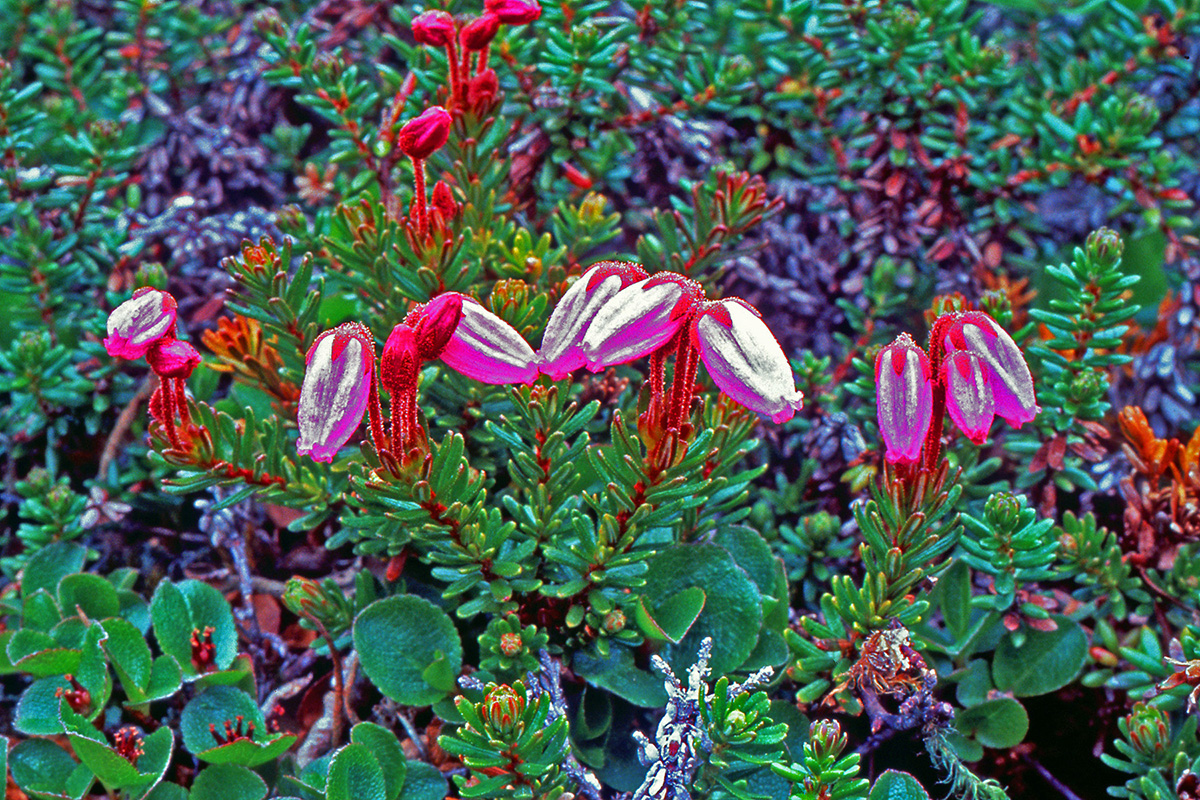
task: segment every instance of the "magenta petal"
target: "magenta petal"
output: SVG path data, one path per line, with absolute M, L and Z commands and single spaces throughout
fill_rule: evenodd
M 161 339 L 174 335 L 177 311 L 176 301 L 171 294 L 149 287 L 142 287 L 128 300 L 118 306 L 110 315 L 107 322 L 107 336 L 103 343 L 109 355 L 132 360 L 143 357 L 154 343 Z
M 989 316 L 981 312 L 970 312 L 964 316 L 962 332 L 967 348 L 985 361 L 988 366 L 997 414 L 1016 427 L 1034 419 L 1038 411 L 1032 377 L 1023 355 L 1013 339 Z
M 754 411 L 771 417 L 775 423 L 786 422 L 803 404 L 803 396 L 795 387 L 791 367 L 779 343 L 755 310 L 740 301 L 724 300 L 706 306 L 695 322 L 696 345 L 712 379 L 719 389 L 741 404 Z
M 919 458 L 923 444 L 932 422 L 932 386 L 930 365 L 925 354 L 907 334 L 902 334 L 894 342 L 881 350 L 876 359 L 877 417 L 886 448 L 885 457 L 891 463 L 915 463 Z
M 626 363 L 649 354 L 668 342 L 687 321 L 687 314 L 675 313 L 680 301 L 685 300 L 691 289 L 687 283 L 662 279 L 660 274 L 630 285 L 613 296 L 600 310 L 587 328 L 582 345 L 588 369 L 597 372 L 609 366 Z
M 554 380 L 560 380 L 586 363 L 582 344 L 585 332 L 602 307 L 614 297 L 621 289 L 646 275 L 637 265 L 619 262 L 602 262 L 590 268 L 569 287 L 556 306 L 547 324 L 539 353 L 541 372 L 548 375 Z
M 972 351 L 958 351 L 947 355 L 943 365 L 943 371 L 946 388 L 946 406 L 954 422 L 973 443 L 981 445 L 985 441 L 995 415 L 995 405 L 988 368 L 984 361 Z
M 487 384 L 532 383 L 538 375 L 538 357 L 531 347 L 512 326 L 471 298 L 464 298 L 460 323 L 440 356 L 444 363 L 461 374 Z
M 363 335 L 370 336 L 364 327 L 356 323 L 348 323 L 320 335 L 308 353 L 306 370 L 300 396 L 297 419 L 299 430 L 297 454 L 311 456 L 314 460 L 329 462 L 356 431 L 366 411 L 374 378 L 374 341 L 364 342 Z

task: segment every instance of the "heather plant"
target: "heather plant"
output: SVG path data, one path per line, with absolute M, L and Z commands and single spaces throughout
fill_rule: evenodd
M 21 2 L 0 21 L 0 348 L 0 472 L 4 473 L 0 651 L 9 793 L 30 798 L 428 800 L 443 798 L 968 798 L 1113 796 L 1162 800 L 1200 796 L 1196 704 L 1200 691 L 1200 474 L 1196 131 L 1200 129 L 1200 7 L 1188 0 L 1054 4 L 923 0 L 610 3 L 489 0 L 429 5 L 120 0 L 111 4 Z

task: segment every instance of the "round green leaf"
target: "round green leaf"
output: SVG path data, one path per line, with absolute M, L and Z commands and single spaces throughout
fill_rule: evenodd
M 1052 615 L 1051 619 L 1058 623 L 1055 631 L 1027 630 L 1021 645 L 1017 646 L 1011 634 L 1006 634 L 997 646 L 992 670 L 995 686 L 1002 691 L 1009 691 L 1018 697 L 1037 696 L 1057 690 L 1069 683 L 1082 668 L 1087 656 L 1087 638 L 1080 625 L 1064 616 Z
M 997 698 L 966 709 L 955 716 L 955 725 L 959 732 L 966 736 L 971 736 L 986 747 L 999 748 L 1008 748 L 1016 746 L 1024 739 L 1029 727 L 1029 718 L 1023 706 L 1017 701 L 1011 698 Z
M 227 686 L 215 686 L 205 690 L 193 698 L 184 709 L 180 723 L 180 729 L 184 747 L 193 754 L 199 755 L 221 744 L 214 737 L 209 725 L 215 725 L 217 731 L 223 733 L 226 720 L 233 723 L 239 715 L 243 717 L 243 725 L 254 725 L 255 736 L 261 736 L 264 729 L 264 722 L 260 710 L 251 698 L 240 690 Z
M 442 657 L 455 675 L 460 671 L 462 662 L 461 641 L 452 621 L 446 613 L 429 601 L 410 595 L 388 597 L 371 604 L 358 615 L 353 625 L 353 638 L 363 671 L 384 695 L 402 704 L 420 706 L 432 704 L 446 695 L 447 691 L 430 685 L 423 677 L 425 668 Z
M 907 773 L 893 770 L 886 770 L 876 781 L 869 794 L 869 800 L 930 800 L 929 795 L 916 778 Z
M 424 762 L 414 761 L 408 767 L 399 800 L 443 800 L 448 792 L 448 784 L 443 774 L 436 768 Z
M 750 654 L 757 641 L 762 622 L 762 598 L 754 584 L 724 548 L 714 545 L 683 544 L 660 552 L 649 564 L 644 594 L 655 608 L 676 594 L 692 587 L 702 588 L 706 595 L 704 609 L 679 644 L 668 644 L 661 653 L 678 675 L 695 662 L 700 642 L 707 637 L 714 639 L 710 665 L 713 673 L 719 675 L 734 671 Z
M 64 615 L 71 615 L 77 613 L 77 609 L 81 609 L 87 617 L 93 620 L 100 620 L 117 616 L 120 610 L 120 602 L 115 588 L 102 576 L 86 573 L 79 573 L 66 576 L 59 582 L 58 589 L 59 605 Z
M 106 619 L 102 624 L 107 637 L 103 645 L 119 678 L 131 701 L 138 702 L 145 698 L 145 690 L 149 681 L 152 667 L 152 657 L 151 652 L 142 634 L 132 623 L 120 618 Z
M 54 693 L 60 689 L 69 689 L 71 685 L 61 676 L 51 676 L 34 681 L 23 693 L 17 707 L 14 725 L 17 731 L 29 735 L 56 735 L 62 733 L 62 723 L 59 716 L 59 708 L 60 698 Z
M 331 759 L 326 786 L 326 796 L 328 800 L 389 800 L 383 770 L 369 747 L 363 744 L 350 744 L 337 752 Z
M 192 681 L 198 676 L 192 662 L 191 639 L 193 631 L 213 627 L 212 637 L 216 667 L 221 670 L 228 668 L 236 656 L 237 634 L 229 604 L 215 588 L 196 580 L 187 580 L 174 583 L 165 580 L 159 584 L 151 601 L 151 616 L 155 635 L 163 652 L 173 656 L 187 678 Z
M 386 797 L 390 800 L 394 800 L 399 794 L 403 785 L 407 768 L 407 761 L 399 741 L 393 732 L 379 725 L 369 722 L 361 722 L 353 727 L 351 734 L 351 743 L 366 745 L 383 770 Z
M 268 787 L 261 777 L 246 767 L 232 764 L 212 764 L 203 769 L 196 777 L 190 793 L 190 800 L 262 800 L 266 797 Z
M 27 596 L 42 588 L 54 595 L 59 581 L 64 577 L 73 573 L 78 573 L 83 567 L 87 549 L 78 544 L 69 542 L 52 542 L 36 552 L 29 560 L 22 575 L 21 585 L 22 593 Z
M 13 779 L 20 788 L 31 795 L 79 798 L 91 787 L 93 779 L 87 768 L 77 764 L 65 749 L 46 739 L 27 739 L 16 744 L 9 754 L 9 768 Z
M 745 525 L 733 525 L 718 528 L 711 541 L 726 549 L 753 582 L 761 595 L 772 595 L 776 590 L 779 561 L 759 532 Z

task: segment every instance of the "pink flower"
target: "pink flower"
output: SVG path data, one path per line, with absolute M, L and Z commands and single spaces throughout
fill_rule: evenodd
M 942 365 L 946 394 L 946 405 L 950 416 L 971 442 L 979 445 L 984 443 L 995 415 L 995 405 L 990 372 L 983 359 L 973 352 L 960 350 L 947 355 Z
M 103 343 L 109 355 L 132 360 L 145 356 L 153 344 L 161 339 L 174 338 L 176 327 L 177 303 L 171 294 L 151 287 L 142 287 L 135 292 L 131 298 L 118 306 L 110 315 L 107 322 L 107 336 Z
M 478 51 L 488 46 L 497 34 L 501 20 L 495 13 L 487 12 L 464 25 L 460 34 L 460 40 L 464 48 L 469 51 Z
M 160 378 L 186 378 L 190 376 L 194 369 L 200 362 L 200 354 L 190 343 L 173 338 L 159 340 L 152 345 L 146 356 L 151 367 Z
M 553 311 L 547 324 L 539 353 L 541 360 L 540 371 L 558 381 L 586 363 L 582 343 L 587 329 L 602 307 L 621 290 L 635 282 L 646 278 L 647 274 L 640 266 L 629 262 L 604 261 L 593 265 L 566 290 Z
M 538 0 L 485 0 L 485 9 L 497 15 L 502 23 L 515 25 L 531 23 L 541 16 L 541 8 Z
M 703 291 L 696 282 L 676 273 L 662 272 L 632 284 L 620 290 L 598 312 L 584 334 L 582 347 L 588 369 L 597 372 L 609 366 L 626 363 L 651 353 L 672 339 L 687 321 L 693 308 L 704 299 Z
M 694 318 L 692 332 L 694 342 L 714 382 L 726 394 L 753 411 L 770 416 L 773 422 L 780 423 L 790 420 L 803 404 L 803 395 L 795 389 L 792 371 L 784 352 L 756 309 L 738 298 L 706 303 Z
M 914 463 L 919 459 L 923 443 L 932 423 L 932 396 L 931 367 L 925 352 L 915 344 L 908 334 L 902 333 L 894 342 L 879 351 L 875 365 L 875 375 L 877 394 L 877 414 L 880 430 L 886 446 L 886 459 L 893 463 Z
M 969 311 L 956 315 L 944 333 L 943 344 L 947 357 L 954 351 L 967 350 L 986 362 L 990 385 L 996 413 L 1016 428 L 1034 419 L 1038 411 L 1032 377 L 1021 351 L 1009 334 L 1005 331 L 987 314 L 981 311 Z
M 416 117 L 407 121 L 400 129 L 397 140 L 398 147 L 405 155 L 416 160 L 423 161 L 447 143 L 452 120 L 451 115 L 442 106 L 432 106 Z
M 444 11 L 434 10 L 422 13 L 413 19 L 411 26 L 412 32 L 416 41 L 422 44 L 434 46 L 444 46 L 454 41 L 455 27 L 452 16 Z
M 374 378 L 375 342 L 369 330 L 360 323 L 350 322 L 319 335 L 306 355 L 306 369 L 299 400 L 297 453 L 310 455 L 316 461 L 329 462 L 357 429 L 367 409 Z
M 455 293 L 446 293 L 439 296 L 458 295 L 462 301 L 462 316 L 440 357 L 449 367 L 464 375 L 487 384 L 531 383 L 536 379 L 538 358 L 530 346 L 512 326 L 486 309 L 477 300 Z

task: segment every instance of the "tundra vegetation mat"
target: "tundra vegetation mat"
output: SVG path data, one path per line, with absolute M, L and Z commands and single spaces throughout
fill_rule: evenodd
M 0 716 L 8 800 L 440 800 L 445 797 L 527 800 L 920 800 L 931 798 L 1200 798 L 1200 239 L 1200 3 L 1196 0 L 749 0 L 745 2 L 468 0 L 423 6 L 379 0 L 11 0 L 0 19 Z

